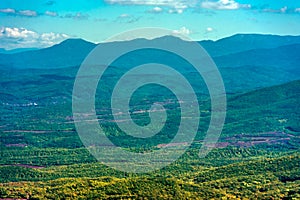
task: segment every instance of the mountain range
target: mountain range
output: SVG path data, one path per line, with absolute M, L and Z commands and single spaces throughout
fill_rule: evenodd
M 282 36 L 270 35 L 248 34 L 239 34 L 216 41 L 201 41 L 199 42 L 214 60 L 219 69 L 224 80 L 227 92 L 240 92 L 280 84 L 299 79 L 300 75 L 300 42 L 300 36 Z M 45 49 L 33 50 L 10 54 L 0 54 L 0 70 L 20 71 L 22 73 L 29 70 L 39 72 L 43 71 L 49 74 L 53 74 L 57 76 L 69 76 L 74 77 L 80 65 L 88 54 L 98 45 L 96 44 L 80 39 L 67 39 L 61 43 Z M 187 75 L 193 73 L 189 64 L 180 58 L 168 53 L 148 49 L 134 52 L 129 59 L 120 59 L 113 63 L 115 68 L 112 75 L 115 75 L 134 66 L 151 62 L 157 62 L 174 67 L 181 73 Z M 120 43 L 131 45 L 132 44 L 149 44 L 152 42 L 158 42 L 162 43 L 167 40 L 172 40 L 175 42 L 180 39 L 170 36 L 166 36 L 152 40 L 138 39 L 131 41 L 104 43 L 99 45 L 109 45 L 112 47 L 117 48 Z
M 253 63 L 253 59 L 257 57 L 267 60 L 262 56 L 268 56 L 267 59 L 270 60 L 269 56 L 277 57 L 288 52 L 294 52 L 292 56 L 296 56 L 298 60 L 300 55 L 296 53 L 299 48 L 300 47 L 294 44 L 300 44 L 300 36 L 283 36 L 269 35 L 247 34 L 239 34 L 216 41 L 200 41 L 199 44 L 202 45 L 209 55 L 221 63 L 225 61 L 227 66 L 236 67 L 231 65 L 233 63 L 228 63 L 228 60 L 237 60 L 241 62 L 233 64 L 240 66 Z M 93 48 L 94 48 L 98 45 L 81 39 L 68 39 L 60 43 L 48 48 L 14 53 L 6 54 L 0 54 L 0 58 L 1 68 L 56 68 L 74 66 L 78 66 Z M 157 38 L 150 42 L 154 42 L 157 40 L 163 41 L 169 39 L 174 36 L 166 36 L 161 38 Z M 135 42 L 144 41 L 143 39 L 136 39 Z M 123 43 L 131 43 L 134 41 L 125 41 Z M 282 59 L 291 59 L 291 57 L 285 57 Z M 239 59 L 241 55 L 243 59 Z M 105 43 L 99 45 L 106 45 Z M 116 45 L 119 42 L 115 42 Z

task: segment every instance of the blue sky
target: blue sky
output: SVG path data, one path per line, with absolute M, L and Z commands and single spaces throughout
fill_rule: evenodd
M 158 27 L 170 29 L 176 32 L 184 34 L 195 40 L 211 39 L 214 40 L 229 36 L 238 33 L 256 33 L 286 35 L 300 35 L 300 1 L 296 0 L 176 0 L 74 0 L 1 0 L 0 5 L 0 48 L 13 49 L 13 48 L 44 47 L 50 46 L 63 40 L 70 37 L 77 37 L 94 42 L 100 42 L 111 36 L 127 30 L 146 27 Z

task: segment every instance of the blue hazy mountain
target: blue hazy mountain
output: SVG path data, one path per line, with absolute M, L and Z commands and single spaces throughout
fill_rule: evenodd
M 0 54 L 0 60 L 1 68 L 57 68 L 71 66 L 79 65 L 87 55 L 96 45 L 92 43 L 85 41 L 81 39 L 67 39 L 61 43 L 48 48 L 33 51 L 29 51 L 12 54 Z
M 88 54 L 88 53 L 97 45 L 80 39 L 67 39 L 61 43 L 48 48 L 33 51 L 29 51 L 12 54 L 0 54 L 0 60 L 1 68 L 57 68 L 73 66 L 79 66 L 81 63 Z M 224 59 L 224 62 L 233 59 L 231 54 L 239 53 L 245 51 L 245 53 L 236 55 L 236 56 L 245 55 L 251 53 L 252 58 L 243 56 L 243 60 L 238 57 L 234 58 L 235 60 L 242 61 L 246 61 L 249 59 L 255 58 L 257 53 L 260 57 L 265 54 L 269 54 L 267 49 L 277 48 L 281 46 L 296 44 L 300 44 L 300 36 L 280 36 L 268 35 L 246 34 L 239 34 L 216 41 L 201 41 L 200 43 L 212 57 L 218 56 L 218 59 Z M 163 43 L 163 41 L 172 38 L 171 36 L 165 36 L 167 37 L 157 38 L 156 40 Z M 277 49 L 275 53 L 281 54 L 280 49 Z M 146 42 L 142 39 L 137 39 L 137 41 Z M 277 54 L 273 54 L 273 58 L 277 56 Z M 126 41 L 129 44 L 133 41 Z M 253 52 L 248 52 L 246 51 L 253 50 Z M 257 52 L 256 49 L 260 49 Z M 282 51 L 286 51 L 283 48 Z M 229 55 L 229 57 L 225 56 Z
M 247 51 L 249 50 L 265 48 L 265 49 L 274 48 L 287 45 L 294 44 L 300 44 L 300 36 L 285 36 L 271 35 L 249 34 L 238 34 L 233 36 L 225 38 L 215 41 L 201 41 L 200 43 L 212 57 L 219 56 L 237 53 L 243 51 Z
M 39 50 L 39 48 L 19 48 L 15 49 L 7 50 L 3 48 L 0 48 L 0 54 L 11 54 L 23 52 L 37 50 Z
M 32 51 L 39 50 L 39 48 L 20 48 L 7 50 L 3 48 L 0 48 L 0 53 L 3 54 L 10 54 L 19 53 L 27 51 Z
M 214 60 L 219 67 L 238 67 L 247 65 L 248 66 L 266 66 L 273 67 L 282 68 L 286 70 L 299 70 L 300 64 L 300 44 L 293 44 L 274 48 L 268 49 L 264 48 L 246 51 L 241 52 L 227 55 L 223 56 L 215 57 Z
M 211 55 L 219 68 L 224 80 L 227 92 L 234 92 L 255 89 L 284 83 L 295 80 L 299 80 L 300 74 L 300 36 L 287 36 L 257 35 L 253 34 L 245 35 L 240 34 L 231 37 L 222 39 L 218 41 L 202 41 L 200 43 Z M 61 43 L 48 48 L 11 54 L 0 54 L 0 70 L 9 70 L 15 73 L 19 70 L 23 71 L 27 69 L 36 69 L 31 73 L 40 74 L 53 74 L 56 76 L 43 76 L 43 78 L 67 76 L 68 79 L 73 79 L 80 65 L 85 58 L 97 45 L 80 39 L 68 39 Z M 168 65 L 173 67 L 181 73 L 187 76 L 191 77 L 191 82 L 196 83 L 197 87 L 203 84 L 198 80 L 202 78 L 194 75 L 193 67 L 183 59 L 166 52 L 156 51 L 152 49 L 146 49 L 138 51 L 131 52 L 130 56 L 124 59 L 119 59 L 113 63 L 114 68 L 108 72 L 111 77 L 117 76 L 123 73 L 132 67 L 147 63 L 158 63 Z M 120 43 L 131 45 L 132 43 L 141 44 L 148 44 L 152 42 L 163 44 L 172 41 L 177 42 L 179 38 L 167 36 L 153 40 L 139 39 L 132 41 L 104 43 L 99 45 L 106 45 L 112 49 L 117 48 Z

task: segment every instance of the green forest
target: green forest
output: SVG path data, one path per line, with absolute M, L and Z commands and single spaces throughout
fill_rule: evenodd
M 299 115 L 299 107 L 295 107 L 295 103 L 300 101 L 299 88 L 300 80 L 286 84 L 258 90 L 247 93 L 228 96 L 228 108 L 226 124 L 216 148 L 204 158 L 199 158 L 198 153 L 202 136 L 204 130 L 199 129 L 198 138 L 180 159 L 163 169 L 148 174 L 134 174 L 121 172 L 108 167 L 98 162 L 82 145 L 72 124 L 61 124 L 57 122 L 70 110 L 68 101 L 63 107 L 59 104 L 56 108 L 56 117 L 49 114 L 47 119 L 30 123 L 23 121 L 29 119 L 18 115 L 14 115 L 15 119 L 12 125 L 17 131 L 2 131 L 1 136 L 0 198 L 31 199 L 150 199 L 295 199 L 299 198 L 300 190 Z M 151 150 L 157 148 L 157 145 L 169 141 L 163 135 L 151 144 L 139 143 L 129 149 Z M 21 115 L 34 117 L 42 114 L 47 107 L 40 111 L 32 112 L 31 108 L 23 107 Z M 209 109 L 209 105 L 203 99 L 203 108 Z M 209 114 L 203 115 L 204 123 Z M 106 125 L 108 131 L 114 129 L 110 126 Z M 29 129 L 35 131 L 21 132 Z M 120 133 L 119 137 L 127 138 Z M 245 115 L 241 120 L 241 115 Z
M 78 63 L 95 45 L 81 40 L 69 40 L 55 46 L 40 50 L 23 52 L 18 54 L 0 54 L 0 199 L 225 199 L 274 199 L 295 200 L 300 199 L 300 81 L 298 45 L 288 45 L 295 39 L 270 36 L 257 40 L 255 50 L 243 37 L 260 38 L 256 35 L 230 37 L 231 42 L 201 42 L 213 54 L 217 49 L 219 54 L 213 58 L 220 67 L 220 72 L 223 77 L 226 90 L 226 120 L 220 136 L 213 149 L 204 157 L 198 157 L 206 135 L 212 115 L 211 99 L 208 91 L 204 89 L 205 83 L 185 62 L 164 53 L 161 58 L 166 64 L 173 65 L 194 87 L 199 106 L 199 126 L 193 142 L 177 160 L 162 168 L 146 173 L 132 173 L 116 170 L 98 161 L 83 144 L 75 125 L 72 110 L 72 93 L 75 77 L 79 68 Z M 130 116 L 137 125 L 144 126 L 152 122 L 148 111 L 155 102 L 160 102 L 166 110 L 167 120 L 159 133 L 146 139 L 132 137 L 119 128 L 112 113 L 110 96 L 113 92 L 112 88 L 120 78 L 128 69 L 125 61 L 119 60 L 105 72 L 96 92 L 95 111 L 100 126 L 112 143 L 126 151 L 140 154 L 158 151 L 168 144 L 174 147 L 174 152 L 187 144 L 183 141 L 176 143 L 171 142 L 178 130 L 181 114 L 180 105 L 185 104 L 189 106 L 187 113 L 192 112 L 194 102 L 180 102 L 170 90 L 158 85 L 152 85 L 139 88 L 133 95 L 129 102 Z M 127 64 L 133 66 L 149 61 L 158 54 L 148 49 L 145 56 L 139 56 L 139 52 L 134 52 L 135 57 Z M 85 52 L 65 51 L 73 47 Z M 241 37 L 244 45 L 237 45 L 240 41 L 232 42 Z M 185 130 L 188 134 L 191 130 L 189 126 Z M 247 55 L 253 55 L 249 61 Z M 267 45 L 270 49 L 262 49 Z

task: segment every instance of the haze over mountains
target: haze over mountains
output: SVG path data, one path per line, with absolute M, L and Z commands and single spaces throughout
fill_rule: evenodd
M 299 79 L 300 75 L 300 40 L 300 36 L 282 36 L 251 34 L 239 34 L 216 41 L 203 41 L 199 42 L 211 56 L 217 65 L 223 77 L 227 91 L 232 92 L 248 91 L 254 89 L 280 84 Z M 11 54 L 0 54 L 0 70 L 25 70 L 29 69 L 44 70 L 51 74 L 73 77 L 84 59 L 97 45 L 80 39 L 68 39 L 59 44 L 44 49 L 28 51 Z M 156 61 L 173 67 L 183 74 L 189 74 L 193 73 L 190 66 L 180 58 L 167 53 L 163 53 L 152 50 L 142 50 L 133 53 L 129 59 L 121 60 L 114 63 L 116 68 L 114 73 L 118 73 L 126 68 L 128 71 L 128 66 L 134 66 L 151 62 L 157 57 Z M 127 41 L 121 42 L 129 45 L 134 42 L 144 44 L 155 42 L 163 42 L 167 40 L 172 40 L 176 45 L 177 38 L 170 36 L 166 36 L 152 40 L 138 39 L 131 41 Z M 120 42 L 112 42 L 99 45 L 110 45 L 117 48 Z
M 38 48 L 20 48 L 9 50 L 3 49 L 5 48 L 0 48 L 0 54 L 11 54 L 23 52 L 27 51 L 38 50 Z
M 237 53 L 239 52 L 257 49 L 269 49 L 287 45 L 296 44 L 300 44 L 300 36 L 284 36 L 272 35 L 250 34 L 238 34 L 230 37 L 224 38 L 217 41 L 201 41 L 200 43 L 212 57 L 220 56 L 224 55 Z
M 1 65 L 5 65 L 6 67 L 23 68 L 56 68 L 70 66 L 80 65 L 83 60 L 87 55 L 97 44 L 91 43 L 81 39 L 67 39 L 61 43 L 48 48 L 23 52 L 18 52 L 11 55 L 4 55 L 0 53 L 0 61 Z M 239 34 L 216 41 L 201 41 L 199 42 L 210 55 L 212 57 L 224 60 L 228 59 L 231 60 L 233 56 L 239 57 L 240 54 L 235 54 L 243 52 L 248 55 L 247 51 L 252 50 L 251 55 L 253 60 L 256 55 L 261 57 L 266 54 L 270 55 L 266 49 L 273 49 L 272 55 L 276 54 L 277 55 L 283 54 L 288 50 L 285 48 L 294 48 L 298 50 L 296 44 L 300 44 L 300 36 L 283 36 L 269 35 L 247 34 Z M 166 36 L 164 37 L 155 39 L 152 41 L 162 41 L 173 38 L 171 36 Z M 145 39 L 137 39 L 137 41 L 145 42 Z M 126 41 L 122 42 L 130 44 L 133 41 Z M 287 47 L 279 48 L 282 46 L 286 46 Z M 105 43 L 100 45 L 106 45 Z M 289 57 L 284 59 L 290 59 Z M 293 51 L 295 55 L 295 51 Z

